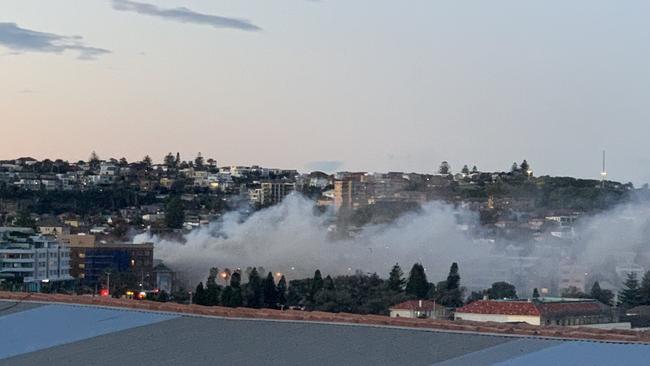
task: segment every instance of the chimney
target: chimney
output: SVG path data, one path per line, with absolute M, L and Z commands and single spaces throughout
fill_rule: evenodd
M 418 307 L 421 308 L 422 308 L 422 300 L 418 300 Z

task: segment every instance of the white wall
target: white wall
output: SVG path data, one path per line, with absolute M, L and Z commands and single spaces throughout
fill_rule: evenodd
M 536 325 L 540 325 L 540 316 L 509 315 L 489 314 L 461 313 L 457 312 L 455 315 L 455 319 L 460 320 L 478 321 L 485 322 L 489 321 L 496 322 L 504 323 L 513 322 L 525 322 L 529 324 Z

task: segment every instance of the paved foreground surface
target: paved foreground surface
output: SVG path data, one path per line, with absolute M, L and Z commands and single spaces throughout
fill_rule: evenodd
M 601 365 L 621 364 L 630 365 L 645 365 L 650 357 L 650 345 L 557 340 L 443 332 L 430 330 L 300 322 L 228 319 L 137 310 L 78 305 L 21 303 L 0 301 L 0 365 L 238 365 L 550 365 L 573 365 L 578 364 Z

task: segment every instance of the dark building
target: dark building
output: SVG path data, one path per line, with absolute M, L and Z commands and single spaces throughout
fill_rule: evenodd
M 86 243 L 77 245 L 70 243 L 71 269 L 71 275 L 76 278 L 80 279 L 82 284 L 89 286 L 93 286 L 99 284 L 103 279 L 107 270 L 113 273 L 120 272 L 129 272 L 135 275 L 145 288 L 151 288 L 154 282 L 153 269 L 153 243 L 147 243 L 138 244 L 128 243 Z

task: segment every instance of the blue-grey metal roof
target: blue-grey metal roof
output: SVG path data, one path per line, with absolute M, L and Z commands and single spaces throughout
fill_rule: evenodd
M 16 366 L 27 365 L 238 365 L 492 365 L 572 365 L 580 364 L 599 365 L 621 364 L 630 365 L 645 365 L 650 357 L 650 346 L 645 345 L 539 339 L 386 327 L 278 321 L 228 319 L 73 305 L 15 306 L 12 314 L 4 314 L 1 310 L 8 303 L 0 301 L 0 364 Z

